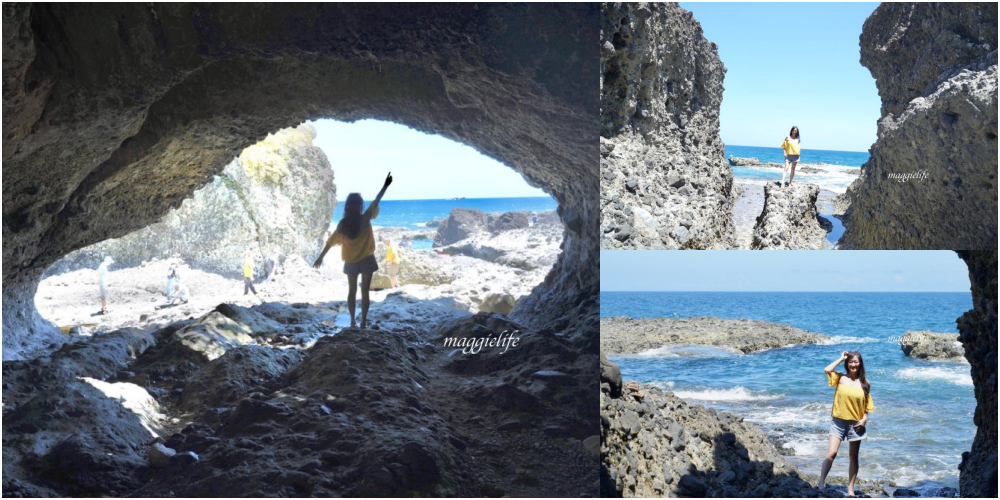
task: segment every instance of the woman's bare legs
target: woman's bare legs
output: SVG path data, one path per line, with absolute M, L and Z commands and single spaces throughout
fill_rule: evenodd
M 784 167 L 781 181 L 779 185 L 779 188 L 784 186 L 785 182 L 785 177 L 788 172 L 790 163 L 788 159 L 786 158 L 784 162 Z
M 361 329 L 366 329 L 367 325 L 367 315 L 369 308 L 370 301 L 369 297 L 370 285 L 373 277 L 373 273 L 363 273 L 361 285 L 362 298 L 361 307 L 362 311 L 361 316 L 361 323 L 360 325 Z
M 794 178 L 795 168 L 797 164 L 797 161 L 793 162 L 791 162 L 791 170 L 789 180 L 789 187 L 792 183 Z
M 859 440 L 849 442 L 849 457 L 850 461 L 849 468 L 849 472 L 848 495 L 851 496 L 855 495 L 854 488 L 859 468 L 859 452 L 861 441 Z
M 828 450 L 826 457 L 823 462 L 818 487 L 821 489 L 825 488 L 825 480 L 832 466 L 832 464 L 837 455 L 841 441 L 840 439 L 829 435 Z
M 356 328 L 355 315 L 356 296 L 358 276 L 357 274 L 348 274 L 348 280 L 349 290 L 347 303 L 351 321 L 350 328 Z

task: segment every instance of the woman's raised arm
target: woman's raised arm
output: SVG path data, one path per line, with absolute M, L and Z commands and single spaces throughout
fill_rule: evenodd
M 373 205 L 379 203 L 379 202 L 385 193 L 388 187 L 393 181 L 390 171 L 385 180 L 384 184 L 382 188 L 372 203 Z
M 833 362 L 824 369 L 824 373 L 829 373 L 834 372 L 836 367 L 842 362 L 846 360 L 848 356 L 846 351 L 844 351 L 839 359 Z

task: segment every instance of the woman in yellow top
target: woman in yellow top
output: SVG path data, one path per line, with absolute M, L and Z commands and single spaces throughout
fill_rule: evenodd
M 861 441 L 867 437 L 865 425 L 868 419 L 868 413 L 875 409 L 870 393 L 870 384 L 866 378 L 863 359 L 859 351 L 844 351 L 840 358 L 829 365 L 824 370 L 827 375 L 829 385 L 836 388 L 832 412 L 832 423 L 830 429 L 828 452 L 822 466 L 818 487 L 825 488 L 825 480 L 843 440 L 849 440 L 849 471 L 848 496 L 854 496 L 854 487 L 859 467 L 858 455 Z M 845 361 L 846 375 L 835 371 L 836 366 Z
M 331 247 L 338 244 L 342 246 L 343 271 L 347 275 L 349 288 L 347 303 L 351 321 L 351 329 L 356 327 L 355 312 L 357 284 L 359 273 L 361 277 L 362 297 L 361 329 L 367 328 L 367 314 L 370 302 L 369 293 L 373 273 L 379 269 L 374 255 L 375 245 L 373 232 L 370 220 L 376 218 L 379 212 L 378 204 L 392 180 L 391 171 L 387 176 L 381 190 L 373 202 L 362 213 L 363 199 L 359 193 L 350 193 L 345 202 L 344 214 L 333 234 L 329 237 L 322 252 L 312 266 L 318 269 L 322 264 L 323 259 Z
M 392 245 L 390 240 L 384 235 L 380 233 L 379 238 L 381 243 L 387 247 L 386 261 L 387 273 L 390 279 L 391 288 L 399 287 L 397 278 L 400 259 L 398 254 Z
M 784 152 L 785 161 L 781 184 L 778 187 L 790 185 L 794 177 L 795 166 L 799 160 L 800 150 L 800 135 L 797 126 L 793 126 L 781 145 Z M 785 184 L 785 176 L 789 171 L 790 168 L 791 173 L 787 184 Z

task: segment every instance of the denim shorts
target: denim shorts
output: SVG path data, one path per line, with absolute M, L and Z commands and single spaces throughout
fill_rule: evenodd
M 866 427 L 863 427 L 860 433 L 853 427 L 857 422 L 832 417 L 829 435 L 841 440 L 854 441 L 858 441 L 866 438 L 867 436 Z
M 785 155 L 785 160 L 789 162 L 798 162 L 799 160 L 799 155 Z
M 371 274 L 378 270 L 378 265 L 375 256 L 370 254 L 370 256 L 357 262 L 351 263 L 344 262 L 343 272 L 348 275 L 367 274 Z

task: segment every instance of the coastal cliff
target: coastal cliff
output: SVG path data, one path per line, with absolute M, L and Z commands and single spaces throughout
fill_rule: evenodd
M 997 183 L 997 10 L 995 4 L 972 3 L 882 3 L 865 22 L 860 39 L 861 63 L 870 70 L 882 101 L 877 140 L 870 150 L 871 158 L 863 165 L 861 175 L 850 187 L 846 196 L 852 204 L 842 218 L 846 229 L 838 244 L 841 249 L 994 249 L 997 239 L 998 198 Z
M 968 264 L 974 307 L 958 318 L 959 339 L 965 350 L 965 356 L 971 365 L 971 370 L 977 404 L 974 415 L 977 431 L 970 451 L 963 453 L 960 467 L 960 492 L 963 497 L 996 498 L 998 493 L 997 388 L 997 330 L 997 280 L 998 272 L 996 251 L 958 251 L 959 256 Z
M 719 113 L 726 70 L 718 56 L 717 45 L 708 41 L 691 13 L 675 4 L 606 3 L 602 5 L 600 49 L 601 73 L 601 249 L 725 249 L 733 244 L 733 173 L 725 159 L 724 147 L 719 134 Z

